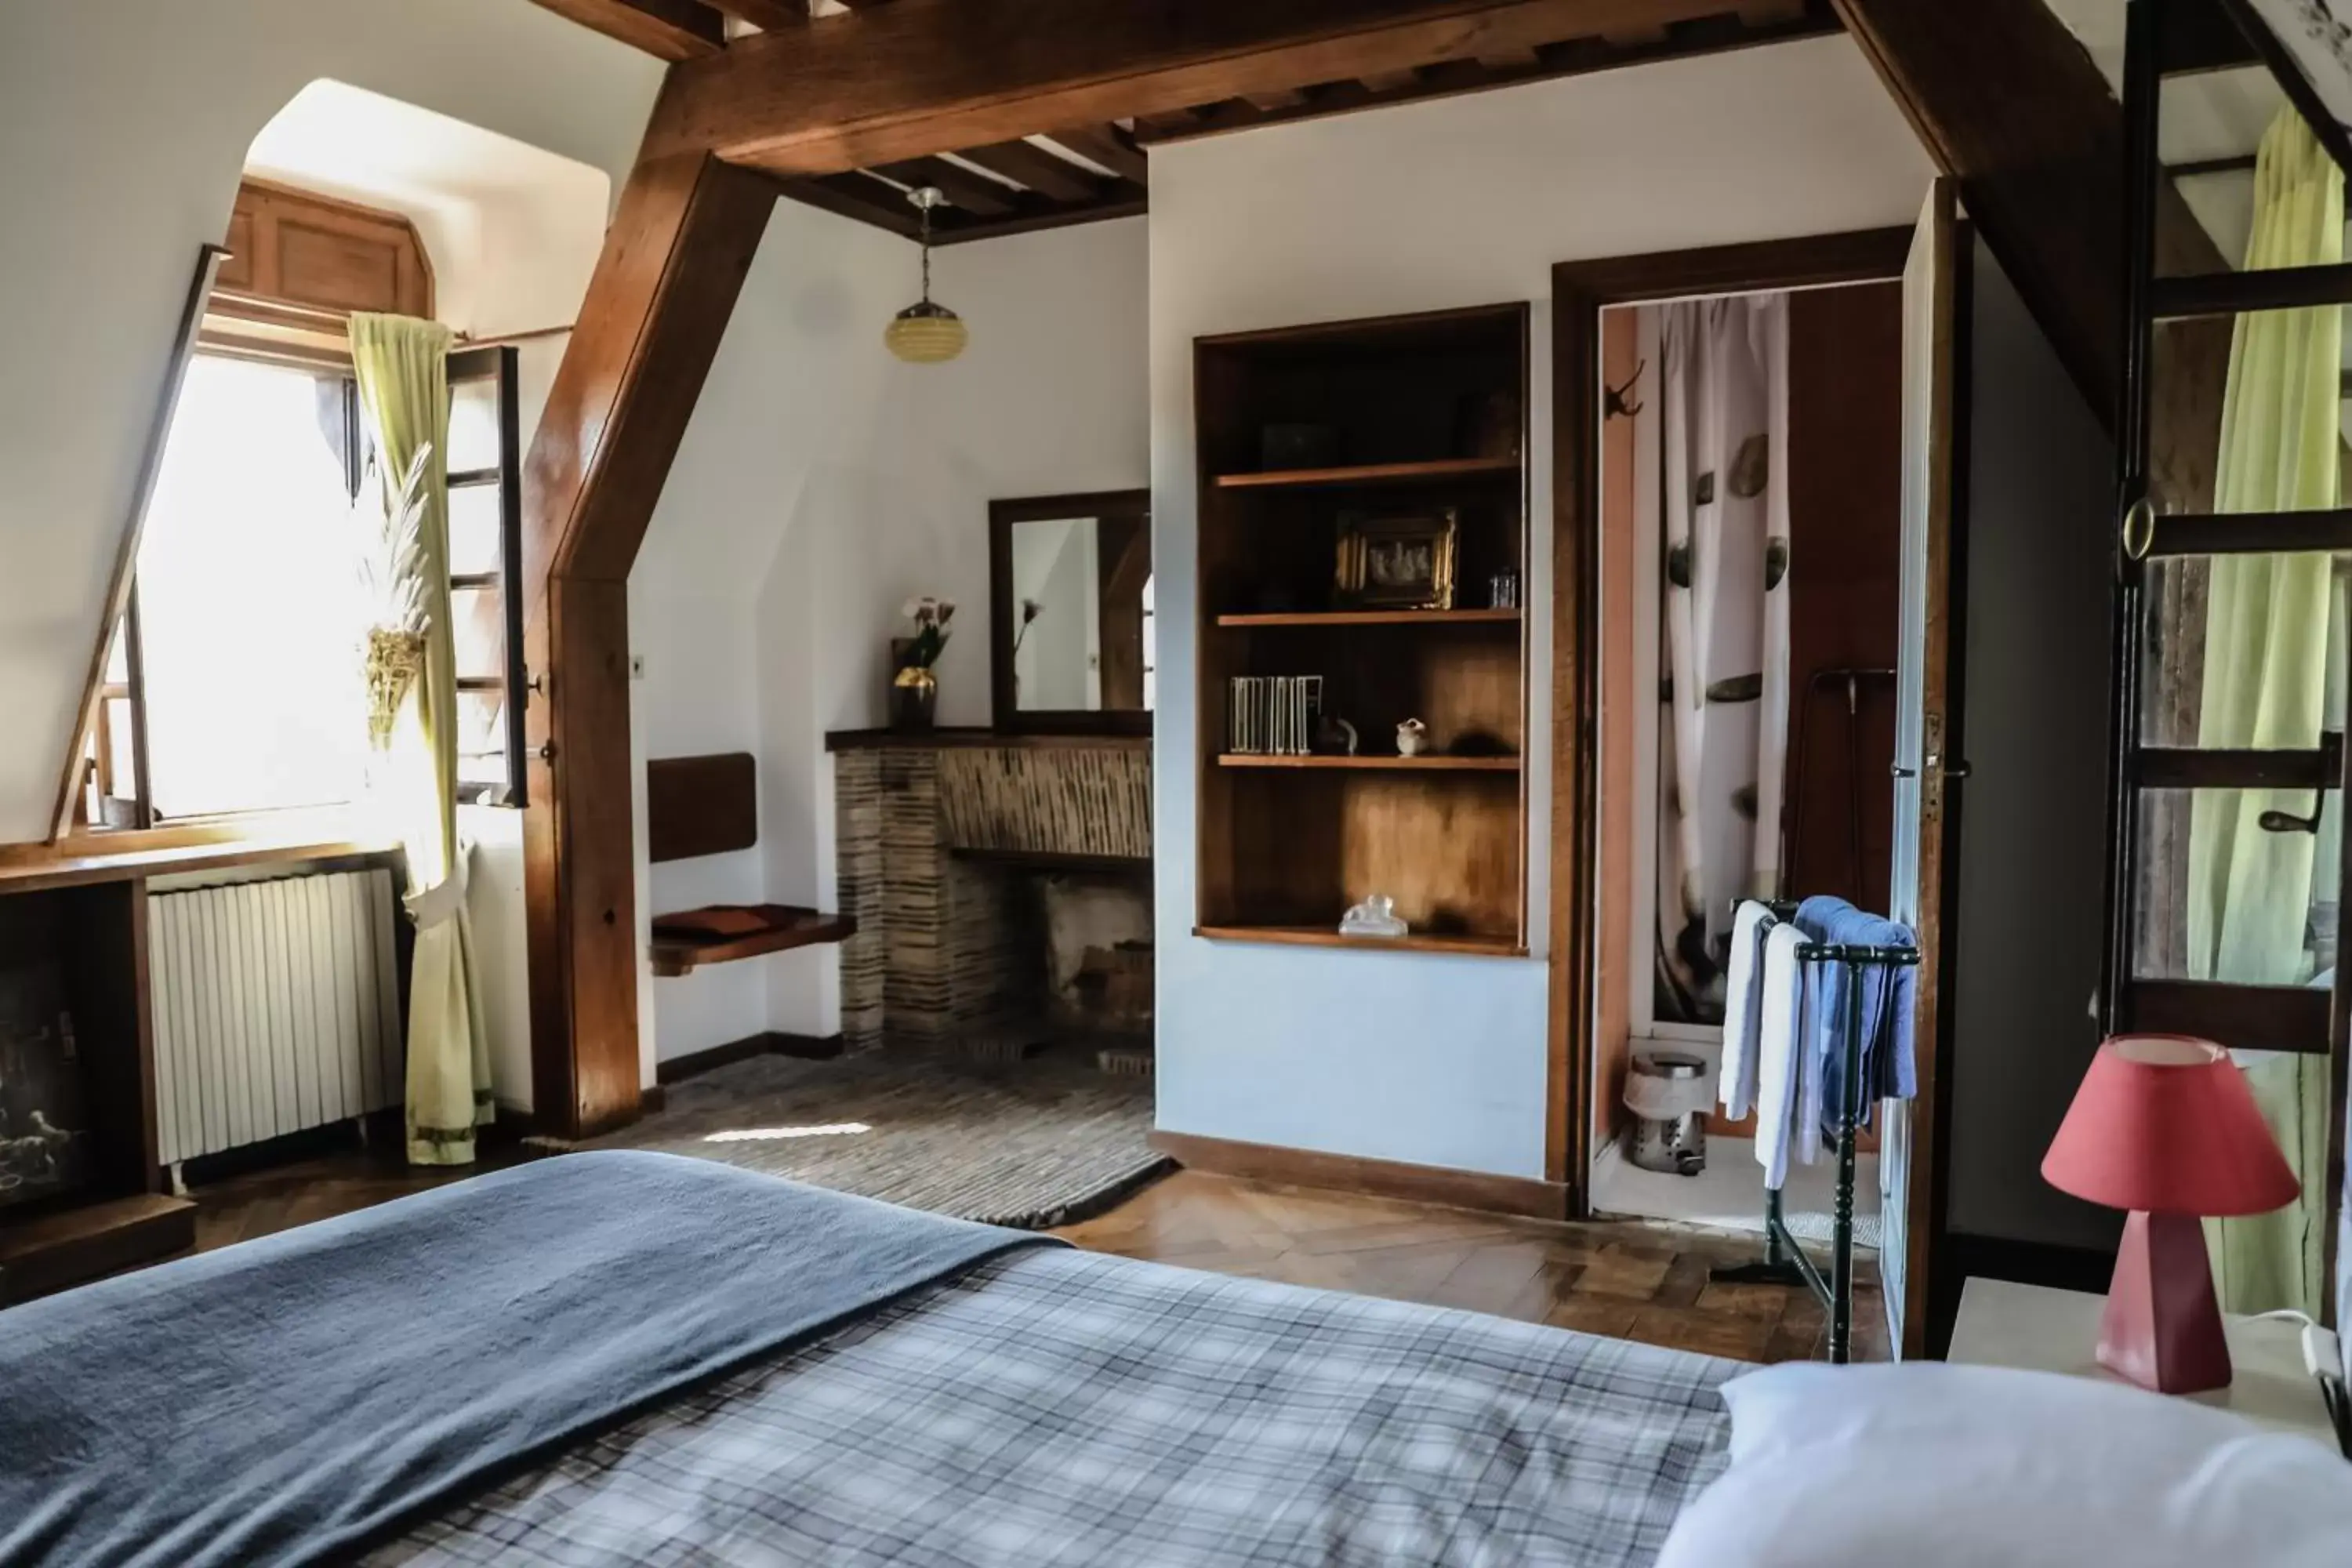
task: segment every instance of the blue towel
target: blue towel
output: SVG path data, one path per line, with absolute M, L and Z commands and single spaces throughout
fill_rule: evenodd
M 0 1564 L 242 1568 L 345 1561 L 380 1533 L 674 1391 L 816 1334 L 990 1257 L 1052 1239 L 917 1213 L 698 1160 L 625 1151 L 565 1155 L 467 1180 L 378 1207 L 116 1279 L 0 1312 Z
M 1915 1030 L 1916 968 L 1908 966 L 1863 969 L 1863 1070 L 1865 1091 L 1860 1124 L 1868 1124 L 1879 1098 L 1910 1099 L 1916 1096 Z M 1814 987 L 1808 1013 L 1811 1049 L 1823 1089 L 1821 1103 L 1824 1136 L 1834 1136 L 1845 1093 L 1843 1038 L 1849 1007 L 1846 991 L 1853 972 L 1843 963 L 1811 964 Z M 1799 905 L 1794 922 L 1811 942 L 1855 946 L 1915 946 L 1915 933 L 1895 921 L 1863 911 L 1842 898 L 1816 895 Z

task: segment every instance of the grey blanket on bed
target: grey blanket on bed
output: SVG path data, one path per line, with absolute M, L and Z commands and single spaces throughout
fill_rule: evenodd
M 1039 1237 L 915 1213 L 691 1158 L 601 1152 L 542 1161 L 0 1312 L 0 1563 L 211 1565 L 310 1563 L 344 1553 L 388 1526 L 653 1401 Z

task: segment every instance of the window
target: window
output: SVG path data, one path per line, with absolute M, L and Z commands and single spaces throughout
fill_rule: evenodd
M 365 471 L 366 442 L 352 374 L 344 368 L 201 351 L 191 360 L 143 530 L 129 606 L 117 633 L 87 752 L 87 782 L 77 813 L 86 826 L 141 826 L 226 814 L 336 805 L 359 798 L 369 762 L 358 644 L 366 614 L 354 574 L 352 507 Z M 453 636 L 459 681 L 459 799 L 491 804 L 520 803 L 520 724 L 508 695 L 517 688 L 520 605 L 507 590 L 520 550 L 520 492 L 513 350 L 490 348 L 453 354 L 449 508 Z

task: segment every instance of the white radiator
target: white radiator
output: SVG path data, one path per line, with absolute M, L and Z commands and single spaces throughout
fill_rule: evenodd
M 390 874 L 373 868 L 236 884 L 155 896 L 150 900 L 149 948 L 160 1157 L 166 1165 L 400 1104 L 404 1079 Z

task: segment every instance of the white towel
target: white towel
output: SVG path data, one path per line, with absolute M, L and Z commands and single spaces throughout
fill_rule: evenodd
M 1802 967 L 1798 955 L 1806 940 L 1792 923 L 1777 922 L 1765 936 L 1757 1041 L 1757 1129 L 1754 1148 L 1769 1190 L 1779 1191 L 1786 1180 L 1792 1131 L 1801 1090 L 1800 1074 L 1805 1055 L 1803 1018 L 1804 991 Z
M 1762 967 L 1759 950 L 1766 934 L 1779 921 L 1762 903 L 1747 900 L 1736 910 L 1727 961 L 1721 1061 L 1718 1077 L 1719 1100 L 1727 1116 L 1735 1120 L 1747 1116 L 1754 1102 L 1757 1089 L 1757 1037 L 1762 1001 Z

